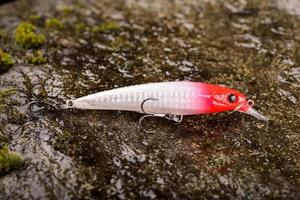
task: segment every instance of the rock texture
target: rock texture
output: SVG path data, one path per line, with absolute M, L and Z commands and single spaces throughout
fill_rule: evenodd
M 0 97 L 0 147 L 9 146 L 10 150 L 19 153 L 24 159 L 24 165 L 0 176 L 0 199 L 289 199 L 300 199 L 300 111 L 299 107 L 300 65 L 299 51 L 300 19 L 295 8 L 296 1 L 260 0 L 251 1 L 163 0 L 118 0 L 114 1 L 106 0 L 53 0 L 49 1 L 25 0 L 0 4 L 0 47 L 13 61 L 13 66 L 0 74 L 0 91 L 16 90 L 13 94 Z M 180 125 L 164 120 L 150 119 L 147 124 L 158 131 L 152 134 L 146 134 L 139 129 L 138 120 L 142 115 L 130 112 L 67 110 L 43 112 L 40 118 L 30 117 L 25 106 L 33 100 L 32 91 L 39 99 L 61 103 L 67 100 L 107 89 L 141 83 L 174 80 L 189 80 L 222 84 L 240 90 L 256 103 L 255 107 L 271 119 L 268 125 L 241 113 L 225 113 L 186 117 Z M 24 23 L 31 27 L 30 31 L 17 29 Z

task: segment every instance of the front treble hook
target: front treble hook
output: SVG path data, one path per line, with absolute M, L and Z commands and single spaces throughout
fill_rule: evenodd
M 183 115 L 178 116 L 178 115 L 167 114 L 151 113 L 146 112 L 144 108 L 144 104 L 148 101 L 152 100 L 153 101 L 158 101 L 158 99 L 154 98 L 148 98 L 144 100 L 143 101 L 141 104 L 141 110 L 145 115 L 140 118 L 139 121 L 140 128 L 145 132 L 148 133 L 153 133 L 157 131 L 153 130 L 145 130 L 147 129 L 143 128 L 142 123 L 146 118 L 155 117 L 164 118 L 169 120 L 174 121 L 177 123 L 178 123 L 182 122 L 183 118 Z

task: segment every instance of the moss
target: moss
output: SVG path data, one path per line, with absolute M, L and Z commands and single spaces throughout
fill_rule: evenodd
M 7 88 L 9 89 L 4 89 L 0 90 L 0 100 L 3 99 L 7 98 L 12 95 L 16 93 L 16 89 L 14 88 Z
M 22 125 L 23 124 L 26 122 L 26 114 L 24 112 L 20 112 L 20 111 L 14 108 L 9 108 L 11 109 L 7 109 L 6 113 L 8 122 L 12 124 Z
M 3 129 L 0 125 L 0 147 L 8 143 L 9 141 L 9 139 L 7 135 L 3 133 L 2 129 Z
M 72 13 L 73 9 L 72 7 L 68 6 L 64 6 L 58 9 L 65 15 L 68 15 Z
M 54 148 L 57 149 L 62 149 L 70 140 L 72 138 L 72 134 L 68 131 L 62 131 L 64 132 L 60 135 L 58 137 L 55 144 L 54 143 Z
M 97 26 L 96 26 L 93 28 L 92 29 L 93 32 L 112 32 L 120 29 L 120 25 L 116 22 L 112 21 L 114 22 L 109 22 L 103 23 Z
M 3 175 L 15 169 L 17 169 L 21 167 L 24 163 L 24 161 L 20 154 L 13 152 L 10 151 L 6 145 L 4 145 L 0 150 L 0 175 Z
M 11 56 L 8 53 L 4 52 L 1 48 L 0 50 L 0 72 L 4 72 L 10 69 L 13 65 L 13 60 Z
M 37 15 L 31 15 L 27 18 L 31 21 L 37 21 L 41 19 L 41 17 Z
M 7 32 L 4 30 L 0 29 L 0 38 L 5 38 L 7 36 Z
M 36 31 L 36 27 L 30 23 L 26 22 L 23 22 L 19 24 L 15 30 L 15 39 L 16 43 L 20 45 L 25 48 L 31 48 L 38 47 L 45 43 L 46 39 L 44 35 L 42 34 L 37 34 Z
M 26 59 L 29 64 L 40 65 L 38 64 L 43 64 L 47 62 L 47 58 L 44 55 L 42 51 L 35 51 L 33 55 L 29 56 L 28 55 Z
M 49 18 L 51 19 L 47 19 L 46 22 L 46 27 L 48 28 L 57 29 L 61 29 L 65 26 L 63 24 L 59 19 L 55 18 Z
M 16 93 L 16 89 L 14 88 L 10 88 L 8 89 L 4 89 L 0 90 L 0 111 L 1 111 L 6 108 L 6 106 L 5 99 L 12 95 Z
M 78 33 L 79 32 L 87 28 L 87 26 L 83 23 L 79 23 L 75 25 L 75 29 Z
M 4 104 L 0 104 L 0 112 L 6 108 L 6 105 Z
M 128 46 L 128 42 L 123 38 L 121 37 L 117 37 L 111 44 L 111 48 L 115 51 L 119 51 L 124 48 Z
M 85 8 L 85 3 L 82 1 L 78 1 L 75 3 L 75 7 L 79 8 L 82 9 L 80 8 Z

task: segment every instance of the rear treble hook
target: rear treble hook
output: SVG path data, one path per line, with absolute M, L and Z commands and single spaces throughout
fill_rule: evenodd
M 34 94 L 34 89 L 36 86 L 43 85 L 39 83 L 32 85 L 30 92 L 30 94 L 32 101 L 27 104 L 27 107 L 26 105 L 28 115 L 35 118 L 39 118 L 42 116 L 42 112 L 46 110 L 48 111 L 52 111 L 53 112 L 58 111 L 62 109 L 61 105 L 54 101 L 49 99 L 47 101 L 49 102 L 47 102 L 44 100 L 39 99 L 35 93 Z
M 182 122 L 183 118 L 183 115 L 178 116 L 178 115 L 167 114 L 151 113 L 146 112 L 144 108 L 144 104 L 148 101 L 152 100 L 153 101 L 158 101 L 158 99 L 154 98 L 148 98 L 144 100 L 143 101 L 141 104 L 141 110 L 145 115 L 140 118 L 139 121 L 140 128 L 145 132 L 148 133 L 153 133 L 157 131 L 153 130 L 145 130 L 147 129 L 143 128 L 142 123 L 146 118 L 155 117 L 164 118 L 174 122 L 178 123 Z

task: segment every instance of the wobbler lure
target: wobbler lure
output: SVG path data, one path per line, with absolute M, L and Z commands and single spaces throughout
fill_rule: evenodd
M 143 119 L 147 117 L 163 117 L 177 122 L 181 122 L 184 115 L 192 115 L 214 113 L 228 111 L 238 111 L 246 113 L 255 117 L 261 120 L 268 121 L 268 119 L 253 108 L 254 102 L 251 100 L 247 100 L 245 95 L 235 90 L 223 86 L 197 82 L 161 82 L 159 83 L 151 83 L 131 86 L 114 89 L 100 92 L 72 100 L 67 101 L 63 108 L 91 109 L 104 110 L 120 110 L 133 111 L 147 114 L 142 117 L 139 121 L 141 125 Z M 53 110 L 60 110 L 61 106 L 38 101 L 37 97 L 32 94 L 34 101 L 28 104 L 28 108 L 31 112 L 34 105 L 43 106 L 45 108 L 39 108 L 37 111 L 47 108 Z M 37 112 L 33 111 L 33 113 L 35 117 Z M 149 132 L 144 129 L 142 128 L 144 131 Z
M 197 82 L 161 82 L 159 83 L 153 83 L 124 87 L 101 92 L 93 94 L 73 100 L 67 101 L 67 107 L 71 108 L 86 109 L 111 110 L 122 110 L 139 112 L 149 114 L 156 116 L 168 117 L 176 120 L 179 115 L 181 120 L 183 115 L 192 115 L 212 113 L 227 111 L 240 111 L 251 115 L 261 120 L 267 121 L 268 119 L 253 108 L 253 101 L 247 101 L 245 95 L 235 90 L 223 86 Z

